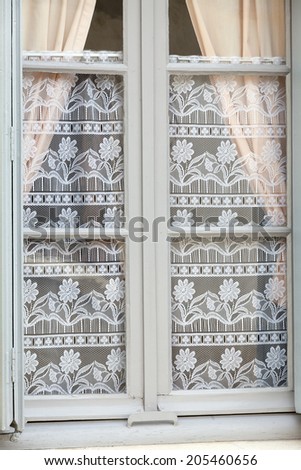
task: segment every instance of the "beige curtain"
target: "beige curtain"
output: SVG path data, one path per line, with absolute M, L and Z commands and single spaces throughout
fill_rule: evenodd
M 23 50 L 28 51 L 54 51 L 58 52 L 69 51 L 79 52 L 83 50 L 86 41 L 95 7 L 96 0 L 23 0 L 22 6 L 23 10 L 22 14 L 23 22 Z M 31 191 L 32 186 L 32 180 L 39 167 L 42 153 L 46 152 L 53 136 L 41 133 L 29 137 L 34 139 L 36 149 L 35 156 L 26 162 L 25 175 L 25 192 Z M 46 119 L 50 121 L 58 120 L 57 109 L 41 110 L 35 106 L 27 119 L 31 121 L 42 121 Z M 59 88 L 65 86 L 63 74 L 51 74 L 52 80 L 55 80 L 56 96 L 63 96 Z M 34 75 L 36 83 L 45 79 L 47 75 L 42 73 L 29 74 Z M 37 101 L 39 101 L 39 92 L 37 86 Z
M 23 49 L 31 51 L 82 51 L 84 47 L 95 7 L 96 0 L 23 0 L 23 10 L 22 14 L 23 20 Z
M 202 55 L 207 56 L 221 56 L 230 57 L 234 56 L 245 57 L 285 57 L 285 0 L 186 0 L 187 6 Z M 237 147 L 242 155 L 248 155 L 251 151 L 248 139 L 240 138 L 235 140 Z M 258 85 L 259 78 L 249 76 L 241 77 L 237 76 L 236 80 L 240 86 L 249 85 Z M 223 91 L 223 102 L 227 104 L 228 109 L 231 109 L 231 97 L 227 91 Z M 252 144 L 255 154 L 259 156 L 259 139 L 253 139 Z M 256 191 L 266 195 L 266 188 L 257 184 Z M 256 124 L 249 115 L 249 125 Z M 229 118 L 229 125 L 238 124 Z M 279 188 L 275 188 L 274 192 L 278 192 Z M 212 77 L 213 82 L 218 77 Z
M 214 56 L 269 57 L 285 55 L 285 0 L 186 0 L 189 12 L 202 54 L 206 56 Z

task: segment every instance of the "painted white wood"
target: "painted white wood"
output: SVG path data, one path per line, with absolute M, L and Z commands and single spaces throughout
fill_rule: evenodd
M 155 202 L 156 217 L 162 221 L 157 224 L 155 233 L 159 234 L 156 244 L 156 273 L 158 328 L 158 356 L 159 360 L 158 377 L 158 394 L 168 394 L 171 390 L 170 366 L 172 362 L 171 353 L 171 316 L 170 293 L 171 289 L 170 266 L 170 245 L 167 241 L 168 234 L 167 229 L 167 222 L 170 216 L 169 197 L 169 127 L 168 104 L 168 74 L 166 68 L 168 61 L 168 6 L 167 1 L 155 0 L 155 33 L 154 37 L 155 53 L 155 110 L 156 114 L 155 123 L 155 177 L 156 181 Z
M 59 71 L 61 73 L 68 73 L 72 72 L 81 73 L 89 73 L 93 74 L 95 73 L 114 74 L 114 75 L 118 74 L 122 75 L 126 73 L 127 69 L 126 65 L 120 64 L 108 64 L 94 63 L 88 64 L 80 62 L 51 62 L 29 61 L 24 62 L 24 70 L 29 70 L 45 72 L 54 73 Z
M 9 436 L 0 436 L 0 449 L 16 450 L 21 449 L 35 449 L 88 448 L 108 446 L 151 445 L 166 443 L 167 444 L 230 441 L 251 441 L 301 439 L 301 417 L 295 414 L 277 414 L 216 416 L 179 418 L 177 425 L 167 424 L 150 424 L 127 426 L 127 421 L 116 421 L 64 423 L 32 423 L 27 425 L 24 432 L 13 442 L 9 440 Z
M 75 63 L 67 64 L 68 71 L 99 73 L 115 73 L 124 75 L 125 87 L 125 136 L 124 140 L 125 154 L 125 199 L 127 227 L 123 229 L 86 229 L 24 230 L 23 235 L 37 239 L 51 236 L 58 240 L 71 236 L 85 239 L 116 238 L 125 240 L 126 250 L 126 341 L 127 363 L 126 367 L 127 381 L 126 385 L 127 389 L 127 394 L 105 395 L 75 396 L 25 397 L 25 416 L 27 421 L 56 420 L 112 419 L 128 417 L 130 414 L 142 412 L 143 378 L 142 315 L 142 244 L 132 240 L 129 233 L 129 220 L 142 214 L 141 173 L 141 120 L 140 39 L 140 0 L 125 0 L 123 4 L 124 12 L 124 56 L 125 64 L 91 64 Z M 56 63 L 41 64 L 43 71 L 53 71 L 57 70 Z M 40 71 L 40 62 L 36 62 L 38 68 Z M 19 187 L 21 187 L 21 179 L 19 179 Z M 22 307 L 17 311 L 22 312 Z
M 270 413 L 277 412 L 281 413 L 294 412 L 294 395 L 293 391 L 280 390 L 237 390 L 234 391 L 230 390 L 222 392 L 217 390 L 212 390 L 200 392 L 189 392 L 185 394 L 178 392 L 174 392 L 167 396 L 158 397 L 159 409 L 163 411 L 174 411 L 178 416 L 197 415 L 212 415 L 225 414 L 225 415 L 249 413 Z
M 158 372 L 159 382 L 158 387 L 160 395 L 158 399 L 159 409 L 163 411 L 173 411 L 180 415 L 198 414 L 237 413 L 261 413 L 267 411 L 294 411 L 293 395 L 291 388 L 265 391 L 226 390 L 222 391 L 171 392 L 171 364 L 170 291 L 169 270 L 169 247 L 165 237 L 189 236 L 193 235 L 206 238 L 234 233 L 236 235 L 280 236 L 287 238 L 289 255 L 290 253 L 290 242 L 291 226 L 280 228 L 266 227 L 262 228 L 246 226 L 232 229 L 210 227 L 195 227 L 188 229 L 162 229 L 162 233 L 157 246 L 157 264 L 156 271 L 157 275 L 158 311 L 161 327 L 158 336 L 158 355 L 162 358 Z M 154 0 L 156 6 L 155 27 L 155 47 L 156 93 L 156 119 L 158 123 L 156 129 L 156 199 L 156 216 L 169 220 L 169 212 L 168 189 L 169 183 L 168 154 L 168 75 L 176 73 L 193 73 L 198 75 L 220 73 L 243 74 L 286 75 L 288 102 L 290 101 L 290 67 L 286 65 L 263 64 L 191 63 L 168 63 L 168 44 L 167 29 L 168 1 Z M 290 318 L 288 324 L 288 333 L 289 337 L 288 354 L 289 365 L 292 369 L 292 323 Z M 287 50 L 290 51 L 289 34 L 289 23 L 287 23 Z M 291 273 L 288 272 L 288 293 L 290 294 Z M 289 386 L 292 387 L 292 372 L 289 371 Z M 290 295 L 288 301 L 291 315 L 291 299 Z M 288 265 L 288 271 L 291 265 L 289 260 Z M 290 180 L 287 186 L 290 190 Z
M 283 65 L 263 64 L 259 65 L 255 64 L 227 64 L 221 63 L 217 64 L 211 63 L 189 64 L 185 63 L 170 63 L 167 68 L 171 74 L 192 73 L 200 75 L 216 74 L 227 73 L 239 75 L 250 75 L 254 74 L 256 75 L 260 74 L 269 75 L 286 75 L 291 71 L 287 65 Z
M 23 359 L 24 355 L 23 346 L 23 278 L 23 261 L 22 257 L 23 249 L 23 235 L 22 231 L 23 209 L 22 184 L 19 183 L 23 181 L 22 136 L 22 77 L 21 54 L 21 35 L 20 26 L 21 10 L 22 6 L 18 0 L 11 2 L 12 8 L 12 25 L 13 49 L 15 53 L 12 56 L 12 122 L 14 130 L 14 158 L 11 178 L 13 186 L 12 191 L 13 209 L 12 213 L 13 217 L 12 221 L 13 225 L 13 256 L 12 260 L 13 264 L 13 277 L 12 281 L 13 291 L 13 337 L 15 354 L 16 372 L 16 378 L 14 386 L 14 423 L 17 430 L 22 430 L 24 426 L 24 382 Z
M 154 159 L 155 125 L 154 88 L 154 2 L 147 0 L 141 0 L 141 49 L 142 59 L 141 63 L 142 71 L 142 149 L 143 161 L 142 165 L 143 177 L 143 216 L 146 223 L 152 223 L 156 216 L 155 212 L 154 197 L 156 190 Z M 157 411 L 157 330 L 156 291 L 156 259 L 155 244 L 149 236 L 143 243 L 143 291 L 144 301 L 143 305 L 144 345 L 144 401 L 145 411 Z
M 140 77 L 141 59 L 140 41 L 141 36 L 140 15 L 140 0 L 127 0 L 123 2 L 124 14 L 124 59 L 128 70 L 125 79 L 126 96 L 125 107 L 125 200 L 127 224 L 126 243 L 126 341 L 127 363 L 126 367 L 127 375 L 127 394 L 134 398 L 141 398 L 143 394 L 143 319 L 142 315 L 143 305 L 143 274 L 142 265 L 143 250 L 142 243 L 138 243 L 131 238 L 129 223 L 136 217 L 142 216 L 142 172 L 141 149 L 141 81 Z
M 13 395 L 12 391 L 11 370 L 12 326 L 12 294 L 11 290 L 12 276 L 12 247 L 11 242 L 12 238 L 11 221 L 11 165 L 10 150 L 11 114 L 11 62 L 10 53 L 11 47 L 10 28 L 11 20 L 10 1 L 0 1 L 0 31 L 7 31 L 7 34 L 1 34 L 0 41 L 0 189 L 0 226 L 6 230 L 1 230 L 0 239 L 0 265 L 1 269 L 0 286 L 0 432 L 7 432 L 11 430 L 10 425 L 13 419 Z
M 121 394 L 117 394 L 113 396 L 108 395 L 99 397 L 91 396 L 69 396 L 63 397 L 59 396 L 43 397 L 25 397 L 25 414 L 27 422 L 49 421 L 76 420 L 118 419 L 126 418 L 131 414 L 143 411 L 143 403 L 141 399 L 134 399 Z
M 300 185 L 301 163 L 300 153 L 301 145 L 301 95 L 300 91 L 301 75 L 300 47 L 301 41 L 301 2 L 296 0 L 292 0 L 293 13 L 292 16 L 292 113 L 293 117 L 292 122 L 292 129 L 293 145 L 292 149 L 293 155 L 293 163 L 292 167 L 293 181 L 293 195 L 294 199 L 293 210 L 293 246 L 294 266 L 293 270 L 294 276 L 294 370 L 295 394 L 295 405 L 297 413 L 301 413 L 301 288 L 301 271 L 300 267 L 301 247 L 301 202 L 299 193 Z

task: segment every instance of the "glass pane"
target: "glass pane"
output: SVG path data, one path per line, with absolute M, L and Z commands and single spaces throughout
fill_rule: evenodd
M 285 81 L 284 77 L 250 76 L 205 76 L 175 75 L 170 77 L 170 189 L 171 223 L 173 227 L 182 227 L 211 226 L 220 227 L 241 225 L 282 226 L 286 224 L 286 102 Z
M 24 245 L 24 315 L 25 337 L 25 391 L 27 395 L 63 395 L 115 393 L 125 392 L 125 292 L 124 269 L 124 244 L 116 241 L 90 241 L 78 243 L 74 240 L 56 242 L 52 241 L 39 242 L 27 240 Z
M 37 3 L 30 0 L 23 0 L 22 8 L 23 20 L 22 28 L 23 34 L 23 50 L 28 51 L 80 52 L 84 50 L 103 51 L 123 51 L 123 0 L 93 0 L 85 2 L 77 0 L 67 0 L 63 2 L 52 0 L 41 0 Z
M 33 229 L 37 227 L 54 228 L 120 227 L 123 214 L 124 186 L 123 127 L 123 77 L 100 75 L 31 73 L 25 72 L 23 81 L 24 127 L 24 227 Z
M 242 57 L 244 62 L 270 62 L 278 64 L 284 61 L 286 36 L 285 29 L 285 0 L 262 0 L 258 1 L 252 0 L 245 2 L 241 0 L 234 0 L 227 2 L 220 0 L 169 0 L 169 45 L 172 62 L 185 61 L 194 62 L 203 61 L 205 57 L 239 63 Z
M 228 238 L 201 240 L 186 239 L 172 243 L 171 253 L 172 299 L 173 389 L 180 390 L 280 387 L 287 385 L 287 324 L 286 301 L 286 239 L 263 239 L 255 241 L 245 239 L 239 243 Z
M 122 242 L 101 240 L 95 241 L 72 240 L 67 232 L 63 240 L 50 239 L 48 229 L 52 229 L 52 238 L 57 234 L 56 230 L 83 228 L 118 228 L 122 226 L 124 203 L 123 136 L 123 80 L 120 76 L 26 72 L 23 81 L 24 127 L 24 229 L 47 234 L 42 241 L 26 240 L 24 244 L 25 260 L 24 282 L 25 340 L 25 389 L 27 395 L 66 395 L 116 393 L 125 393 L 125 307 L 124 246 Z
M 93 50 L 97 51 L 101 50 L 112 51 L 123 51 L 123 0 L 97 0 L 95 9 L 85 46 L 85 50 Z

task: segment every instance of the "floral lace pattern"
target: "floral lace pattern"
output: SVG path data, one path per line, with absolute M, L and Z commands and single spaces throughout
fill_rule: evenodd
M 286 224 L 286 108 L 285 81 L 280 77 L 199 76 L 177 75 L 170 78 L 170 199 L 172 227 L 187 227 L 207 225 L 220 226 L 257 224 L 268 226 L 280 226 Z
M 92 75 L 73 75 L 61 74 L 54 80 L 51 74 L 25 73 L 23 83 L 24 125 L 24 228 L 46 227 L 66 228 L 106 227 L 120 227 L 122 223 L 124 198 L 123 111 L 123 80 L 120 76 Z
M 95 241 L 80 242 L 70 241 L 44 242 L 29 241 L 24 244 L 24 316 L 25 338 L 25 388 L 27 394 L 56 394 L 119 393 L 125 391 L 125 292 L 124 269 L 124 244 L 116 241 Z
M 245 240 L 238 244 L 228 239 L 222 241 L 215 239 L 198 241 L 185 239 L 173 242 L 171 252 L 172 300 L 173 389 L 186 389 L 268 387 L 286 386 L 287 382 L 287 318 L 286 295 L 286 239 L 269 239 L 258 241 Z

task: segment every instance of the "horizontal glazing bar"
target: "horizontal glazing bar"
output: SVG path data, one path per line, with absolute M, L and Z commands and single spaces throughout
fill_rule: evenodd
M 178 237 L 182 236 L 186 237 L 190 237 L 194 235 L 201 235 L 205 237 L 230 235 L 239 235 L 244 234 L 248 236 L 254 235 L 267 237 L 272 236 L 288 236 L 291 232 L 291 227 L 273 227 L 241 226 L 237 227 L 235 226 L 233 227 L 211 227 L 193 227 L 187 228 L 183 227 L 176 229 L 169 229 L 166 234 L 171 237 Z
M 203 63 L 172 63 L 168 64 L 167 69 L 170 72 L 174 74 L 190 73 L 199 74 L 216 74 L 225 73 L 238 74 L 282 75 L 286 75 L 290 73 L 290 68 L 285 65 L 275 65 L 266 63 L 256 64 L 240 63 L 236 64 L 228 63 Z
M 24 238 L 35 239 L 43 239 L 48 238 L 61 240 L 67 238 L 78 239 L 97 240 L 101 238 L 110 238 L 123 239 L 127 237 L 129 233 L 127 229 L 121 228 L 86 228 L 81 229 L 79 228 L 53 228 L 49 229 L 40 227 L 33 230 L 28 228 L 24 229 L 23 234 Z

